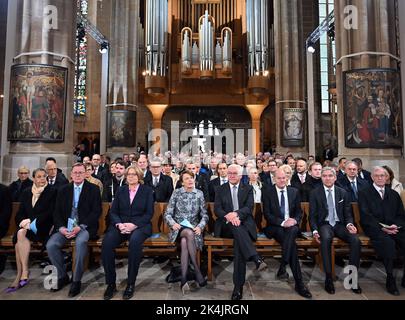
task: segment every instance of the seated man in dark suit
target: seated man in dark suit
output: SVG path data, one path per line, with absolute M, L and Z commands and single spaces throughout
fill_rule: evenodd
M 218 177 L 210 181 L 208 186 L 209 192 L 209 196 L 210 202 L 214 202 L 215 200 L 215 194 L 218 187 L 228 182 L 228 167 L 226 163 L 221 163 L 217 165 L 217 173 L 216 173 Z
M 105 172 L 106 170 L 105 168 L 101 166 L 101 156 L 98 154 L 94 154 L 91 161 L 94 169 L 94 173 L 91 175 L 95 178 L 99 180 L 104 183 L 104 182 L 106 178 Z
M 369 184 L 364 180 L 357 177 L 358 173 L 358 168 L 356 163 L 352 161 L 347 161 L 345 167 L 345 175 L 341 176 L 341 178 L 337 180 L 336 184 L 340 187 L 346 190 L 349 194 L 350 202 L 358 202 L 358 192 L 363 189 L 368 187 Z
M 240 183 L 242 176 L 242 167 L 238 165 L 231 165 L 228 169 L 228 183 L 224 184 L 217 189 L 214 211 L 218 218 L 215 223 L 214 232 L 215 237 L 234 238 L 234 270 L 233 275 L 234 289 L 232 295 L 232 300 L 241 300 L 243 295 L 243 287 L 245 282 L 246 270 L 246 263 L 249 261 L 254 261 L 256 265 L 256 269 L 260 271 L 266 269 L 267 265 L 258 254 L 253 243 L 257 239 L 256 226 L 252 213 L 254 204 L 253 195 L 253 188 L 249 185 L 244 185 Z
M 370 184 L 373 184 L 373 181 L 371 177 L 371 173 L 363 168 L 363 164 L 361 159 L 359 158 L 354 158 L 352 161 L 356 163 L 358 167 L 358 177 L 366 181 Z
M 300 192 L 300 198 L 303 199 L 304 186 L 305 182 L 309 182 L 310 176 L 307 170 L 307 163 L 305 159 L 304 158 L 300 158 L 296 160 L 295 172 L 292 176 L 291 181 L 291 186 L 299 190 Z
M 365 233 L 370 239 L 377 253 L 383 260 L 387 275 L 386 284 L 387 291 L 393 295 L 399 295 L 395 280 L 393 273 L 393 264 L 397 254 L 397 245 L 400 250 L 401 254 L 405 256 L 405 211 L 400 197 L 398 193 L 385 185 L 387 173 L 385 169 L 381 167 L 374 167 L 372 174 L 373 184 L 364 189 L 359 192 L 359 197 L 360 223 Z M 401 286 L 405 289 L 405 267 Z
M 360 261 L 361 243 L 357 235 L 357 229 L 354 224 L 351 204 L 347 192 L 343 189 L 335 185 L 336 177 L 336 171 L 332 168 L 326 167 L 322 169 L 322 186 L 312 191 L 310 195 L 310 216 L 309 218 L 312 232 L 316 241 L 321 244 L 321 253 L 323 261 L 323 266 L 326 274 L 325 289 L 330 295 L 335 293 L 332 275 L 332 271 L 331 246 L 334 236 L 348 243 L 350 247 L 350 251 L 349 264 L 359 269 Z M 362 290 L 358 284 L 352 283 L 352 291 L 357 294 L 361 294 Z
M 10 191 L 8 187 L 0 183 L 0 239 L 6 235 L 8 231 L 10 220 L 12 212 L 12 202 L 11 195 Z M 0 275 L 4 270 L 7 258 L 7 254 L 0 254 Z
M 145 178 L 145 185 L 146 185 L 152 188 L 155 202 L 163 202 L 168 203 L 173 192 L 173 183 L 172 178 L 162 173 L 162 165 L 160 160 L 155 159 L 150 162 L 150 167 L 151 175 L 147 175 Z
M 85 166 L 81 163 L 76 163 L 72 168 L 71 177 L 73 182 L 63 187 L 58 191 L 53 219 L 55 232 L 46 245 L 50 260 L 57 270 L 58 280 L 56 288 L 51 289 L 51 291 L 59 291 L 70 282 L 69 276 L 67 275 L 62 252 L 62 249 L 67 242 L 74 239 L 75 241 L 75 262 L 73 268 L 73 281 L 69 293 L 69 297 L 73 297 L 80 293 L 81 285 L 81 280 L 84 270 L 84 264 L 87 253 L 87 243 L 89 239 L 97 238 L 98 222 L 102 209 L 100 191 L 98 187 L 85 180 Z
M 339 159 L 338 166 L 337 176 L 337 180 L 341 179 L 345 174 L 345 165 L 347 161 L 348 160 L 344 157 L 343 157 Z
M 322 181 L 321 176 L 322 166 L 319 162 L 315 162 L 311 164 L 309 168 L 310 176 L 302 186 L 301 201 L 304 202 L 309 202 L 310 193 L 315 189 L 322 186 Z
M 45 169 L 47 173 L 47 176 L 48 184 L 52 186 L 58 190 L 63 186 L 68 184 L 69 182 L 64 175 L 57 167 L 55 159 L 51 158 L 47 158 L 49 159 L 46 162 Z
M 295 280 L 295 290 L 302 296 L 306 298 L 312 298 L 311 294 L 304 284 L 302 279 L 302 275 L 298 258 L 296 239 L 300 232 L 299 226 L 302 218 L 301 202 L 298 190 L 292 187 L 287 187 L 287 179 L 284 170 L 278 169 L 275 174 L 275 185 L 271 187 L 267 187 L 262 195 L 263 203 L 263 212 L 267 222 L 267 226 L 263 231 L 269 239 L 273 238 L 282 245 L 282 261 L 276 277 L 280 279 L 284 278 L 288 280 L 288 274 L 285 266 L 289 263 Z

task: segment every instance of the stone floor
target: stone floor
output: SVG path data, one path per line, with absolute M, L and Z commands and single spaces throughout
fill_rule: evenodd
M 141 266 L 137 282 L 135 295 L 133 299 L 140 300 L 229 300 L 233 287 L 232 281 L 233 263 L 225 259 L 214 263 L 214 271 L 215 279 L 203 289 L 191 284 L 191 292 L 183 296 L 180 290 L 179 283 L 171 284 L 166 283 L 165 279 L 172 266 L 171 262 L 153 263 L 153 259 L 144 259 Z M 343 280 L 346 275 L 341 266 L 336 268 L 338 279 L 335 284 L 336 295 L 328 295 L 323 288 L 323 281 L 324 277 L 317 266 L 310 261 L 301 261 L 302 270 L 304 279 L 313 295 L 313 300 L 405 300 L 405 289 L 400 287 L 402 273 L 401 269 L 396 270 L 398 287 L 402 292 L 400 297 L 394 297 L 385 292 L 385 272 L 381 263 L 374 261 L 362 264 L 360 272 L 360 284 L 363 290 L 363 294 L 357 295 L 343 288 Z M 252 264 L 248 265 L 244 295 L 244 300 L 304 300 L 294 292 L 294 281 L 279 281 L 274 278 L 279 265 L 279 260 L 272 258 L 266 258 L 269 269 L 261 273 L 257 273 Z M 66 300 L 69 288 L 65 288 L 59 292 L 52 293 L 44 289 L 44 280 L 46 275 L 42 274 L 42 270 L 34 260 L 31 269 L 31 282 L 25 287 L 11 294 L 5 294 L 4 291 L 14 278 L 15 272 L 12 262 L 7 262 L 6 270 L 0 276 L 0 300 Z M 85 273 L 83 280 L 82 291 L 80 295 L 74 298 L 80 300 L 101 300 L 105 289 L 103 267 L 94 267 Z M 126 284 L 126 259 L 117 261 L 117 278 L 119 282 L 119 292 L 113 299 L 120 300 Z M 290 276 L 292 271 L 288 269 Z

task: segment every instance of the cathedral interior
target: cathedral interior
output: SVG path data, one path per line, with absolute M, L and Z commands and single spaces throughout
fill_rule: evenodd
M 132 152 L 138 144 L 150 149 L 152 129 L 164 129 L 171 139 L 172 122 L 177 122 L 181 130 L 189 129 L 196 134 L 188 139 L 198 139 L 202 151 L 207 148 L 206 141 L 227 129 L 235 133 L 239 129 L 243 134 L 244 149 L 250 144 L 253 153 L 275 150 L 280 153 L 291 152 L 296 155 L 321 157 L 326 148 L 334 149 L 336 156 L 361 157 L 367 168 L 384 161 L 402 178 L 404 133 L 402 116 L 404 93 L 404 72 L 400 62 L 404 52 L 402 2 L 397 0 L 311 0 L 293 1 L 271 0 L 95 0 L 53 1 L 1 0 L 0 28 L 3 40 L 0 45 L 1 137 L 1 164 L 3 181 L 11 181 L 18 167 L 28 161 L 38 167 L 48 155 L 55 155 L 62 169 L 71 166 L 74 147 L 84 142 L 91 152 L 113 155 Z M 49 105 L 49 112 L 41 111 L 41 103 Z

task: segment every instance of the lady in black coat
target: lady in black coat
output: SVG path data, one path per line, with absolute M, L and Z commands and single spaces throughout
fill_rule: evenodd
M 22 287 L 26 286 L 29 281 L 29 269 L 28 262 L 32 242 L 39 242 L 46 243 L 49 237 L 53 223 L 52 216 L 56 198 L 56 190 L 47 184 L 45 169 L 36 169 L 33 173 L 33 177 L 34 183 L 32 188 L 27 189 L 22 193 L 20 205 L 15 221 L 18 229 L 13 239 L 15 246 L 17 269 L 17 275 L 15 280 L 6 290 L 7 293 L 13 292 Z

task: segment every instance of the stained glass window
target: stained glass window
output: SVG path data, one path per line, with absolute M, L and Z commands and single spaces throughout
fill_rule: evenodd
M 75 89 L 74 112 L 74 116 L 85 116 L 87 107 L 86 100 L 87 100 L 86 91 L 87 65 L 87 61 L 88 45 L 87 41 L 88 39 L 83 25 L 79 23 L 77 27 L 76 38 L 76 55 L 75 78 Z M 87 16 L 88 12 L 88 0 L 77 0 L 78 13 L 85 17 Z

